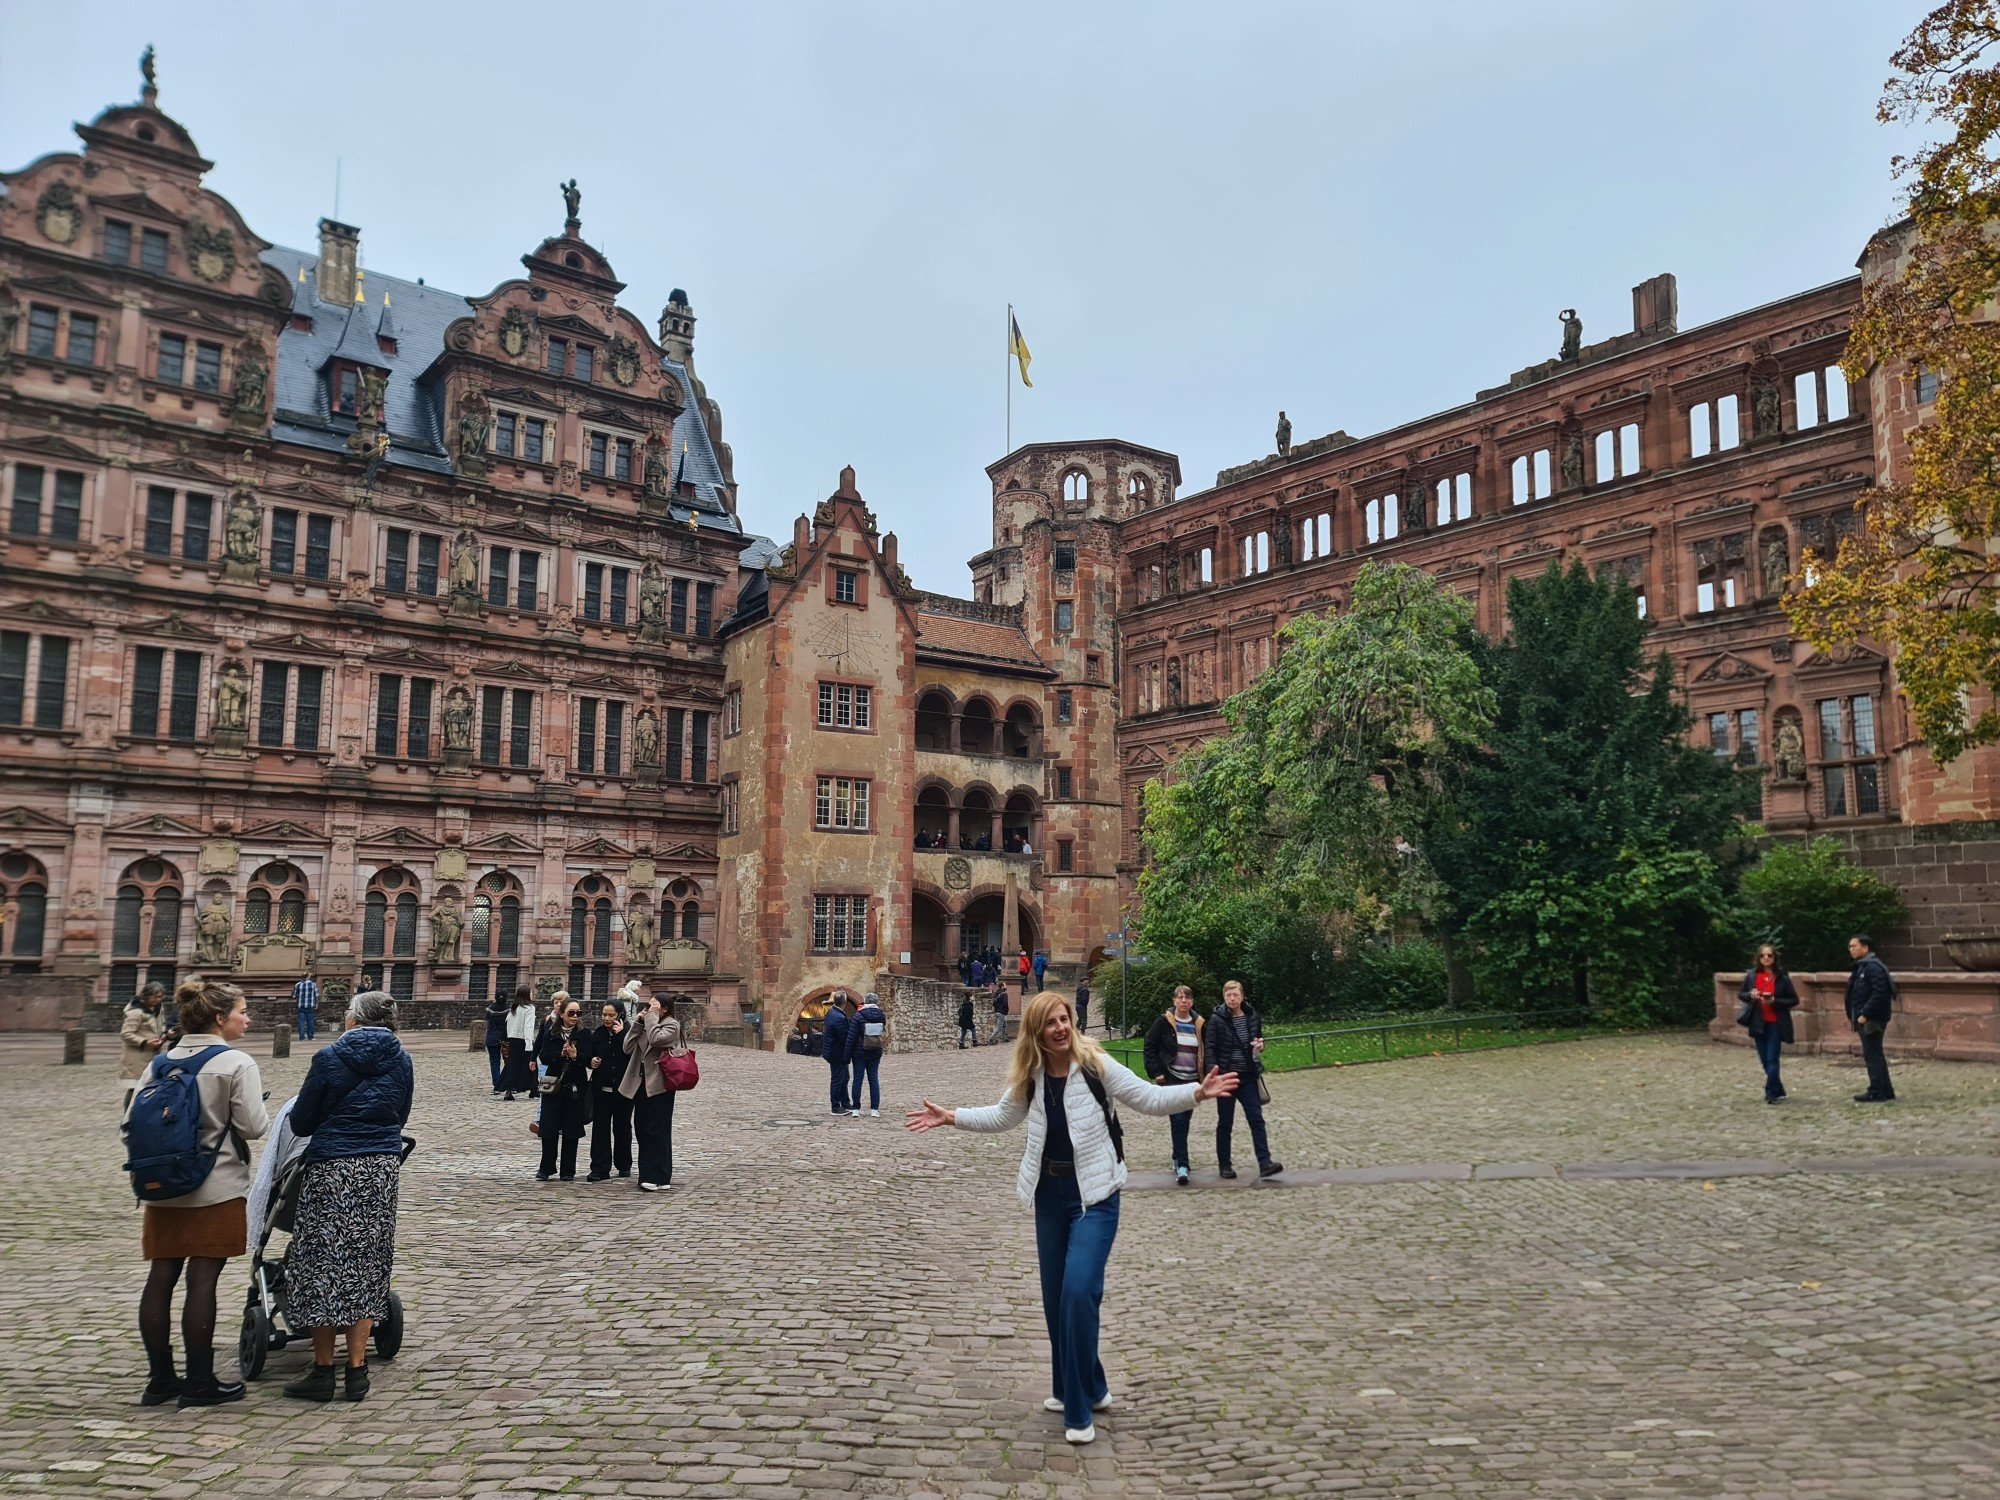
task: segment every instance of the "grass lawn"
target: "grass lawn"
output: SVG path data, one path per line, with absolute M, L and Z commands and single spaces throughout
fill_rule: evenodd
M 1517 1026 L 1504 1019 L 1480 1017 L 1456 1025 L 1450 1017 L 1411 1018 L 1387 1016 L 1363 1023 L 1310 1023 L 1267 1026 L 1264 1059 L 1267 1071 L 1280 1072 L 1315 1066 L 1337 1065 L 1571 1039 L 1609 1033 L 1613 1028 L 1583 1024 L 1559 1024 L 1559 1018 L 1531 1019 Z M 1126 1066 L 1143 1073 L 1143 1047 L 1141 1038 L 1107 1040 L 1106 1048 Z

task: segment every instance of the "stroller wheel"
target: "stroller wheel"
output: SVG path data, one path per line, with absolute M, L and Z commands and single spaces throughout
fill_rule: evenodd
M 373 1340 L 378 1357 L 384 1360 L 394 1360 L 403 1342 L 404 1330 L 404 1313 L 401 1298 L 392 1290 L 389 1295 L 387 1314 L 375 1323 L 373 1330 Z
M 271 1342 L 272 1325 L 259 1300 L 253 1300 L 246 1304 L 239 1339 L 239 1361 L 242 1377 L 246 1380 L 258 1379 L 264 1369 Z

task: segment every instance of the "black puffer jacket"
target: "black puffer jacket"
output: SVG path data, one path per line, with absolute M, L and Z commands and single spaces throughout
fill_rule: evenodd
M 349 1030 L 314 1056 L 306 1080 L 287 1120 L 292 1131 L 310 1138 L 304 1160 L 314 1161 L 400 1152 L 402 1128 L 408 1121 L 413 1104 L 414 1078 L 412 1061 L 394 1032 L 381 1027 L 361 1027 Z
M 1226 1004 L 1218 1005 L 1208 1019 L 1204 1034 L 1207 1066 L 1228 1073 L 1237 1073 L 1246 1087 L 1257 1071 L 1256 1054 L 1251 1043 L 1263 1036 L 1261 1016 L 1246 1000 L 1240 1014 L 1232 1016 Z

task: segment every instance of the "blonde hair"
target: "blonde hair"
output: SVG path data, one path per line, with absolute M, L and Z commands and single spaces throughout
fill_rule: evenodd
M 245 1001 L 245 994 L 239 987 L 225 982 L 207 979 L 193 979 L 181 983 L 176 991 L 176 1003 L 180 1013 L 182 1031 L 186 1034 L 208 1034 Z
M 550 995 L 550 1002 L 552 1011 L 559 1013 L 569 1002 L 571 998 L 566 989 L 557 989 Z
M 1029 1080 L 1046 1071 L 1047 1057 L 1041 1041 L 1041 1032 L 1056 1008 L 1068 1013 L 1071 1024 L 1071 1056 L 1073 1064 L 1102 1079 L 1107 1054 L 1102 1047 L 1076 1029 L 1073 1005 L 1069 998 L 1057 992 L 1045 990 L 1030 998 L 1023 1015 L 1007 1077 L 1006 1091 L 1024 1097 Z

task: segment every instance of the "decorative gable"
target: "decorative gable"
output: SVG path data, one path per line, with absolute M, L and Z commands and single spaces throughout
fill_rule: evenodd
M 181 458 L 146 465 L 142 472 L 148 475 L 157 475 L 188 480 L 219 487 L 226 487 L 230 482 L 222 475 L 188 459 Z
M 1768 672 L 1732 652 L 1726 652 L 1694 676 L 1696 683 L 1723 682 L 1765 678 L 1769 676 Z
M 177 834 L 197 838 L 206 838 L 207 832 L 194 822 L 168 814 L 157 813 L 151 815 L 136 817 L 107 825 L 107 832 L 115 834 L 146 834 L 150 835 Z
M 0 809 L 0 829 L 15 835 L 34 833 L 61 836 L 66 842 L 72 830 L 65 822 L 24 806 Z
M 404 825 L 391 825 L 362 833 L 357 840 L 357 844 L 371 846 L 389 846 L 400 850 L 417 851 L 434 851 L 442 846 L 432 836 Z
M 328 838 L 322 830 L 293 820 L 272 820 L 245 828 L 238 837 L 243 842 L 291 842 L 326 843 Z
M 48 457 L 88 463 L 99 462 L 98 455 L 68 439 L 52 434 L 9 439 L 5 446 L 11 451 L 35 454 Z

